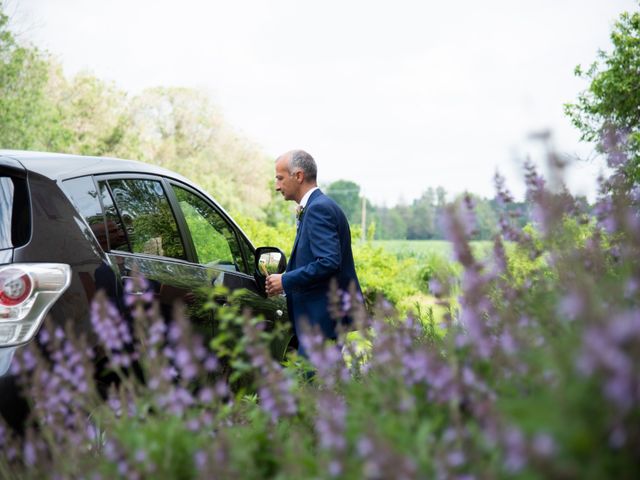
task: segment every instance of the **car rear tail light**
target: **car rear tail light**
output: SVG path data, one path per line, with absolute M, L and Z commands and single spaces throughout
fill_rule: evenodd
M 0 347 L 12 346 L 27 342 L 33 338 L 50 308 L 68 287 L 71 279 L 71 270 L 69 265 L 49 263 L 20 263 L 0 267 Z
M 6 268 L 0 272 L 0 306 L 4 306 L 9 307 L 18 305 L 28 298 L 32 292 L 33 283 L 29 274 L 18 268 Z

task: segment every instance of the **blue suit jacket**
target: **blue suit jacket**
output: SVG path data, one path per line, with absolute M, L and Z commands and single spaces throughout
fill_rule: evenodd
M 351 245 L 351 236 L 348 222 L 345 215 L 335 201 L 323 194 L 319 189 L 311 194 L 299 224 L 296 237 L 286 271 L 282 278 L 283 287 L 286 294 L 289 314 L 299 335 L 301 322 L 306 320 L 312 325 L 318 325 L 322 330 L 326 338 L 336 339 L 336 321 L 349 321 L 348 317 L 332 318 L 329 312 L 329 303 L 330 285 L 333 278 L 337 281 L 337 288 L 349 293 L 351 284 L 355 285 L 356 291 L 361 297 L 361 290 L 356 274 Z

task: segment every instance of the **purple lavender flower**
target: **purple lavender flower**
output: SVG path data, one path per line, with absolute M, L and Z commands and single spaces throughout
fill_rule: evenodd
M 36 449 L 34 443 L 30 440 L 25 440 L 23 448 L 23 458 L 25 463 L 27 467 L 33 467 L 36 463 L 38 459 L 37 456 Z
M 569 320 L 574 320 L 580 316 L 584 311 L 586 306 L 584 300 L 579 292 L 573 291 L 563 297 L 560 302 L 558 308 L 558 313 Z
M 465 456 L 463 452 L 459 450 L 455 450 L 448 453 L 446 459 L 447 457 L 447 463 L 452 467 L 456 468 L 462 466 L 466 461 Z
M 317 399 L 318 416 L 315 425 L 315 429 L 318 435 L 320 447 L 335 454 L 342 452 L 346 449 L 346 440 L 344 436 L 346 415 L 346 404 L 343 398 L 331 393 L 325 392 Z
M 247 351 L 250 356 L 250 363 L 259 371 L 258 382 L 258 392 L 260 400 L 260 406 L 271 418 L 272 422 L 277 422 L 280 418 L 292 416 L 297 412 L 297 404 L 292 392 L 293 386 L 292 380 L 286 376 L 282 368 L 270 358 L 267 346 L 260 339 L 260 334 L 265 325 L 261 323 L 256 323 L 248 319 L 242 327 L 248 344 Z
M 526 460 L 525 439 L 521 432 L 517 429 L 512 427 L 505 432 L 503 439 L 505 450 L 505 457 L 504 464 L 507 471 L 514 473 L 521 471 L 526 464 Z
M 341 382 L 346 382 L 350 377 L 349 371 L 345 363 L 340 348 L 331 342 L 326 342 L 322 333 L 318 330 L 308 329 L 308 331 L 301 335 L 300 339 L 309 357 L 310 362 L 316 370 L 316 379 L 331 387 L 336 385 Z
M 331 477 L 337 477 L 341 474 L 343 470 L 342 463 L 339 461 L 334 459 L 329 462 L 328 468 L 328 472 Z
M 556 449 L 555 443 L 553 439 L 550 435 L 541 433 L 535 435 L 532 442 L 532 449 L 534 453 L 540 457 L 545 458 L 551 457 L 554 453 Z
M 112 355 L 111 361 L 115 367 L 126 367 L 131 365 L 131 360 L 130 355 L 126 350 L 127 346 L 132 343 L 132 336 L 129 327 L 124 320 L 114 305 L 107 300 L 102 292 L 96 295 L 91 307 L 91 320 L 95 331 L 100 341 L 107 351 L 117 355 Z
M 506 180 L 503 176 L 496 172 L 494 176 L 494 183 L 496 190 L 496 199 L 498 203 L 501 207 L 505 207 L 509 204 L 513 203 L 514 199 L 510 192 L 506 188 Z
M 151 290 L 149 282 L 141 275 L 138 275 L 132 278 L 128 278 L 125 282 L 124 287 L 124 296 L 125 304 L 129 307 L 138 304 L 151 303 L 153 300 L 153 291 Z M 141 295 L 136 292 L 143 292 Z
M 134 458 L 135 461 L 139 463 L 143 463 L 148 459 L 146 451 L 142 449 L 138 449 L 135 453 Z
M 198 470 L 204 470 L 208 462 L 208 458 L 206 452 L 202 450 L 198 450 L 194 455 L 194 463 L 195 463 Z
M 443 291 L 442 283 L 437 279 L 434 278 L 429 280 L 429 289 L 433 295 L 438 296 L 442 295 Z

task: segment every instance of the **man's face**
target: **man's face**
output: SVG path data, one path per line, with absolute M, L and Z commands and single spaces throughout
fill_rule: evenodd
M 296 172 L 292 175 L 289 171 L 289 162 L 287 157 L 282 157 L 276 163 L 276 191 L 280 192 L 286 200 L 298 200 L 298 194 L 301 183 L 298 179 L 300 172 Z

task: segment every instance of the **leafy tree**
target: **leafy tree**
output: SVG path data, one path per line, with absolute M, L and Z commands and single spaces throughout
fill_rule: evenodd
M 476 228 L 475 232 L 472 238 L 475 240 L 487 240 L 492 238 L 498 231 L 498 215 L 490 200 L 480 197 L 474 195 Z
M 49 100 L 46 94 L 50 63 L 44 54 L 35 48 L 20 45 L 8 27 L 9 17 L 3 12 L 3 1 L 0 2 L 0 148 L 52 150 L 59 149 L 69 134 L 59 122 L 59 115 L 55 107 Z
M 436 194 L 433 188 L 428 188 L 422 195 L 422 196 L 414 201 L 411 208 L 411 218 L 407 226 L 407 239 L 430 239 L 434 237 L 435 233 L 435 219 L 436 211 L 435 198 Z
M 338 203 L 344 212 L 347 218 L 352 225 L 361 223 L 361 211 L 360 186 L 355 182 L 347 180 L 338 180 L 326 186 L 326 194 Z
M 578 96 L 576 103 L 565 105 L 565 111 L 582 134 L 582 139 L 588 141 L 601 141 L 611 128 L 621 129 L 625 138 L 628 134 L 626 146 L 630 160 L 626 168 L 626 172 L 630 180 L 636 184 L 640 181 L 640 12 L 626 13 L 622 14 L 614 26 L 610 37 L 614 48 L 610 53 L 599 51 L 595 62 L 585 71 L 579 66 L 574 70 L 577 76 L 590 80 L 590 86 Z
M 392 208 L 390 209 L 385 207 L 377 210 L 376 233 L 376 238 L 381 239 L 407 239 L 407 226 L 405 221 L 396 208 Z
M 159 88 L 147 89 L 131 101 L 130 111 L 132 126 L 139 134 L 140 159 L 172 169 L 198 182 L 228 210 L 261 218 L 265 216 L 264 208 L 270 203 L 273 186 L 273 163 L 257 146 L 230 128 L 206 93 L 195 89 L 183 88 Z
M 62 126 L 68 132 L 64 146 L 66 152 L 84 155 L 109 156 L 128 158 L 140 158 L 138 143 L 139 132 L 134 128 L 129 109 L 129 101 L 126 92 L 87 73 L 80 73 L 68 81 L 58 66 L 52 65 L 46 90 L 47 96 L 55 105 L 59 113 Z

